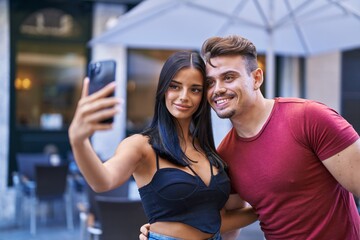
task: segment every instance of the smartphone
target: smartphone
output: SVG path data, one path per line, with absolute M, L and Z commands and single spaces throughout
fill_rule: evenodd
M 101 60 L 103 61 L 98 61 L 90 62 L 88 68 L 88 76 L 90 81 L 89 86 L 89 95 L 101 89 L 108 84 L 114 81 L 115 81 L 116 67 L 116 61 L 114 60 Z M 114 119 L 113 118 L 113 117 L 102 121 L 101 123 L 112 123 Z M 109 97 L 110 97 L 114 96 L 114 92 L 108 96 Z

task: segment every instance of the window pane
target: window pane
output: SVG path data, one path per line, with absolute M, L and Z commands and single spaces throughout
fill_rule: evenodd
M 85 75 L 86 64 L 85 51 L 84 46 L 80 44 L 38 42 L 24 41 L 18 41 L 17 48 L 18 48 L 16 60 L 17 70 L 14 82 L 16 91 L 16 122 L 18 127 L 52 129 L 62 129 L 67 127 L 71 121 L 79 95 L 82 80 Z

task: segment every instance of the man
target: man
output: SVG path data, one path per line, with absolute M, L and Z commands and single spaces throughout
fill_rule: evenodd
M 333 110 L 315 101 L 293 98 L 265 99 L 260 90 L 263 80 L 263 73 L 257 64 L 257 55 L 255 46 L 248 40 L 239 36 L 230 36 L 224 38 L 216 37 L 210 38 L 203 44 L 202 53 L 206 60 L 207 82 L 209 86 L 207 97 L 209 102 L 219 117 L 230 119 L 233 126 L 218 148 L 219 154 L 229 166 L 229 173 L 234 191 L 254 208 L 259 217 L 260 225 L 267 239 L 336 239 L 356 240 L 360 239 L 360 219 L 353 196 L 360 196 L 360 143 L 359 136 L 348 122 Z

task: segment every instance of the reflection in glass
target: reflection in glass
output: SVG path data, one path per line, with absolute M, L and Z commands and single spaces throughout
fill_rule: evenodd
M 27 41 L 19 41 L 17 45 L 18 49 L 16 61 L 16 76 L 14 81 L 14 85 L 16 90 L 16 119 L 17 127 L 50 129 L 60 129 L 68 127 L 72 118 L 79 95 L 82 80 L 85 75 L 86 61 L 84 47 L 79 44 L 73 44 L 43 43 Z

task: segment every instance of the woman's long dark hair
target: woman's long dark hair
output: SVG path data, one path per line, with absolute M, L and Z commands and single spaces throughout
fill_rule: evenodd
M 190 130 L 193 137 L 193 145 L 196 150 L 195 140 L 197 139 L 200 146 L 212 164 L 219 168 L 224 168 L 224 163 L 216 152 L 212 131 L 210 106 L 206 99 L 207 87 L 205 83 L 206 72 L 205 71 L 205 63 L 199 54 L 195 52 L 181 51 L 173 54 L 167 59 L 161 71 L 157 89 L 154 115 L 150 126 L 141 133 L 149 137 L 149 142 L 160 157 L 164 158 L 173 163 L 182 166 L 188 166 L 194 160 L 188 158 L 182 150 L 180 146 L 179 137 L 177 130 L 177 120 L 171 115 L 166 106 L 165 101 L 165 94 L 171 82 L 176 74 L 182 69 L 193 68 L 199 70 L 203 77 L 203 83 L 202 99 L 198 109 L 193 116 Z

